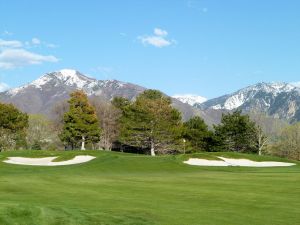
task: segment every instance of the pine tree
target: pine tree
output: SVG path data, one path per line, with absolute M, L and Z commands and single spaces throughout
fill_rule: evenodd
M 171 99 L 164 96 L 161 92 L 154 90 L 148 90 L 137 97 L 136 101 L 132 103 L 122 101 L 118 101 L 123 114 L 121 118 L 121 134 L 120 139 L 123 143 L 137 147 L 150 149 L 151 155 L 155 157 L 155 152 L 163 153 L 172 150 L 177 147 L 174 145 L 176 138 L 180 135 L 178 130 L 181 126 L 181 113 L 171 106 Z
M 257 141 L 256 137 L 257 127 L 255 123 L 251 121 L 248 115 L 242 115 L 240 110 L 237 110 L 230 114 L 230 113 L 222 115 L 221 124 L 214 126 L 215 130 L 215 136 L 218 141 L 219 146 L 220 150 L 225 151 L 249 152 L 257 152 Z
M 187 144 L 190 149 L 194 151 L 196 150 L 199 151 L 208 150 L 210 142 L 209 144 L 210 139 L 212 136 L 212 132 L 208 130 L 208 126 L 207 126 L 202 118 L 198 116 L 196 116 L 184 123 L 183 135 L 184 141 L 185 139 L 188 143 Z
M 81 150 L 85 150 L 85 143 L 89 142 L 90 143 L 94 143 L 99 141 L 101 132 L 98 119 L 96 115 L 94 107 L 89 103 L 87 96 L 83 91 L 76 91 L 71 93 L 69 102 L 69 111 L 64 114 L 64 124 L 62 133 L 60 135 L 61 140 L 67 145 L 71 145 L 72 149 L 76 148 L 81 142 Z

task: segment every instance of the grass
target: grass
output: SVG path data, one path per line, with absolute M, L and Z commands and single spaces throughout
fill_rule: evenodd
M 136 224 L 197 225 L 239 224 L 264 225 L 291 225 L 298 224 L 300 220 L 299 210 L 300 206 L 300 166 L 277 168 L 218 167 L 201 167 L 185 165 L 182 160 L 191 156 L 165 156 L 157 157 L 120 153 L 96 151 L 87 151 L 83 152 L 75 151 L 61 152 L 39 151 L 13 151 L 0 153 L 0 225 L 42 225 L 117 224 Z M 58 156 L 60 160 L 66 160 L 82 154 L 88 154 L 98 157 L 88 163 L 69 166 L 45 167 L 26 166 L 6 164 L 2 162 L 6 157 L 12 156 L 35 157 Z M 212 160 L 220 156 L 278 161 L 278 158 L 224 153 L 202 153 L 192 157 L 202 156 Z

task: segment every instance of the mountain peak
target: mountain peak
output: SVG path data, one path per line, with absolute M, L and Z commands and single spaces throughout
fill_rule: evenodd
M 272 82 L 268 83 L 262 82 L 247 87 L 239 90 L 231 94 L 222 96 L 218 98 L 212 99 L 206 102 L 201 105 L 202 108 L 209 108 L 218 109 L 233 110 L 239 108 L 248 110 L 252 108 L 259 109 L 265 111 L 273 109 L 278 102 L 284 103 L 282 102 L 287 102 L 287 98 L 288 98 L 295 95 L 299 96 L 298 92 L 299 88 L 294 85 L 288 83 L 280 82 Z
M 60 79 L 61 80 L 65 81 L 69 79 L 78 79 L 79 76 L 77 75 L 81 74 L 77 71 L 72 69 L 63 69 L 61 70 L 56 72 L 56 77 Z
M 184 103 L 186 103 L 192 106 L 196 105 L 194 104 L 199 104 L 204 102 L 208 100 L 204 97 L 196 95 L 190 94 L 184 94 L 182 95 L 177 95 L 171 96 L 174 98 Z
M 258 89 L 263 90 L 267 92 L 288 92 L 296 88 L 295 87 L 295 86 L 291 84 L 283 82 L 271 82 L 269 83 L 264 82 L 254 85 L 250 86 L 247 88 Z
M 98 81 L 97 80 L 86 76 L 82 74 L 76 70 L 70 69 L 62 69 L 62 70 L 47 74 L 37 80 L 46 80 L 53 79 L 53 77 L 54 77 L 68 86 L 75 86 L 80 89 L 87 85 L 92 85 L 96 83 Z
M 65 76 L 71 77 L 72 76 L 77 76 L 75 75 L 79 72 L 73 69 L 63 69 L 59 71 L 57 72 L 59 72 Z
M 58 71 L 57 71 L 53 73 L 49 73 L 51 74 L 55 74 L 56 77 L 61 80 L 64 81 L 71 79 L 72 80 L 78 80 L 78 79 L 90 81 L 91 82 L 95 80 L 94 78 L 88 77 L 84 75 L 78 71 L 73 69 L 63 69 Z

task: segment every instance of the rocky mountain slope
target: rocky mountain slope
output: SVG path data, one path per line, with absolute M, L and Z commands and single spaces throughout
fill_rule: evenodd
M 29 84 L 0 93 L 0 100 L 6 102 L 12 103 L 24 111 L 30 113 L 40 113 L 49 115 L 55 103 L 68 98 L 70 92 L 80 89 L 84 90 L 89 96 L 100 96 L 104 99 L 109 100 L 116 96 L 120 96 L 132 99 L 145 90 L 145 88 L 136 85 L 115 80 L 97 80 L 86 76 L 77 71 L 64 69 L 60 71 L 48 73 Z
M 88 77 L 77 71 L 68 69 L 48 73 L 42 76 L 29 84 L 0 93 L 0 101 L 14 104 L 23 111 L 34 114 L 44 114 L 50 117 L 53 110 L 53 108 L 57 103 L 69 98 L 70 92 L 81 89 L 85 91 L 90 97 L 98 97 L 108 101 L 117 96 L 124 97 L 133 100 L 147 88 L 145 88 L 134 84 L 113 80 L 99 80 Z M 202 116 L 209 124 L 216 123 L 215 118 L 211 114 L 191 106 L 178 100 L 173 98 L 173 106 L 181 111 L 185 120 L 196 115 Z M 218 111 L 216 110 L 208 110 L 211 111 Z
M 262 111 L 276 118 L 284 119 L 292 122 L 296 121 L 300 121 L 300 88 L 288 83 L 259 83 L 254 85 L 241 89 L 236 92 L 216 98 L 212 99 L 200 104 L 195 104 L 195 108 L 196 107 L 203 110 L 211 109 L 220 110 L 231 110 L 240 109 L 245 112 L 254 111 Z

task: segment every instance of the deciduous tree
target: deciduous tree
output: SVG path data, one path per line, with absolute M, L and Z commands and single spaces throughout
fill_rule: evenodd
M 98 98 L 94 98 L 90 101 L 95 108 L 96 112 L 98 118 L 101 118 L 100 122 L 100 126 L 102 130 L 99 144 L 99 148 L 107 150 L 111 150 L 113 143 L 117 140 L 119 133 L 120 128 L 119 125 L 119 120 L 121 116 L 121 110 L 115 107 L 112 103 L 102 100 Z
M 1 129 L 0 151 L 3 150 L 15 148 L 22 148 L 26 147 L 26 130 L 28 126 L 28 116 L 27 114 L 22 112 L 15 107 L 11 104 L 4 104 L 0 103 L 0 131 Z
M 47 118 L 46 116 L 38 114 L 33 114 L 35 115 L 29 115 L 29 125 L 27 135 L 27 142 L 31 149 L 38 149 L 38 145 L 40 149 L 45 149 L 54 148 L 52 147 L 58 148 L 59 144 L 58 133 L 52 121 Z
M 282 131 L 281 136 L 276 145 L 274 146 L 275 154 L 280 156 L 285 157 L 296 160 L 300 160 L 300 124 L 298 121 L 298 123 L 291 125 L 287 127 Z

